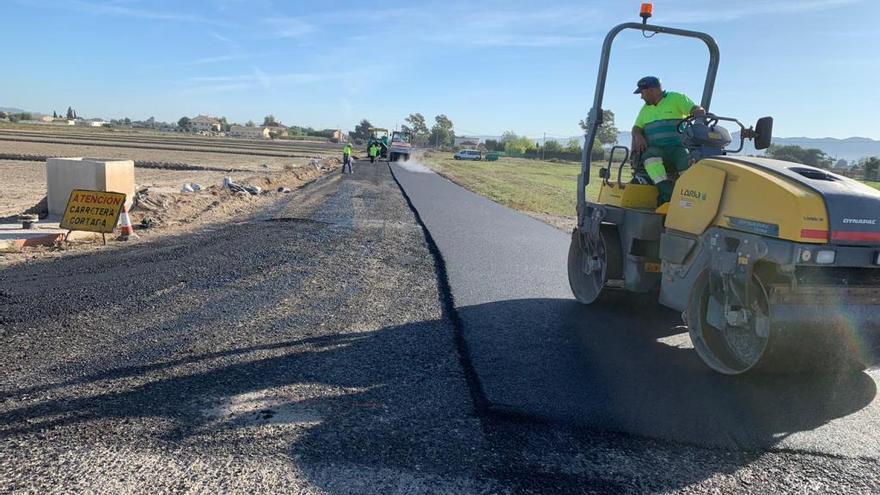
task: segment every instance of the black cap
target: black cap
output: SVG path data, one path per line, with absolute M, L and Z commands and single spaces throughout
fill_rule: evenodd
M 634 92 L 634 94 L 639 94 L 642 90 L 652 88 L 657 88 L 661 87 L 661 83 L 660 79 L 654 76 L 647 76 L 640 79 L 637 84 L 637 88 Z

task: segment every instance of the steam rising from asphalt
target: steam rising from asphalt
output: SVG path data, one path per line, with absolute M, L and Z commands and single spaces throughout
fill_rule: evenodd
M 433 173 L 429 168 L 422 164 L 417 161 L 412 159 L 402 162 L 398 162 L 396 164 L 410 172 L 423 173 Z

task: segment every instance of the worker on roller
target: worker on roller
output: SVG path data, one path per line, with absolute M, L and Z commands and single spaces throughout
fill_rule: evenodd
M 351 162 L 351 158 L 352 148 L 350 143 L 345 143 L 343 150 L 343 162 L 342 173 L 346 173 L 346 166 L 349 173 L 353 173 Z
M 377 144 L 374 143 L 370 145 L 369 152 L 370 162 L 374 164 L 376 157 L 377 157 L 379 152 L 379 148 Z
M 674 183 L 674 176 L 670 176 L 668 171 L 683 172 L 690 166 L 688 151 L 683 145 L 676 127 L 681 120 L 691 116 L 703 116 L 707 112 L 684 94 L 663 90 L 660 79 L 653 76 L 647 76 L 639 80 L 634 94 L 640 94 L 645 103 L 638 115 L 632 130 L 632 149 L 634 153 L 641 154 L 641 161 L 644 171 L 652 183 L 656 185 L 659 191 L 659 204 L 670 201 Z

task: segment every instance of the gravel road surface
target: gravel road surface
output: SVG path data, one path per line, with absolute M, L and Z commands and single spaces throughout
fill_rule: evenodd
M 870 493 L 880 486 L 878 462 L 870 456 L 822 455 L 791 451 L 713 449 L 582 427 L 576 423 L 542 421 L 513 409 L 487 407 L 479 370 L 487 366 L 472 351 L 467 307 L 453 308 L 454 260 L 437 257 L 445 245 L 433 229 L 427 237 L 385 165 L 356 165 L 356 174 L 325 176 L 257 216 L 199 231 L 116 249 L 10 266 L 0 271 L 0 353 L 4 358 L 0 384 L 0 492 L 5 493 L 745 493 Z M 534 325 L 535 337 L 518 343 L 519 362 L 535 372 L 529 352 L 544 353 L 550 327 L 538 324 L 544 303 L 523 297 L 523 304 L 486 302 L 474 312 L 521 315 L 516 335 Z M 521 371 L 496 354 L 498 368 L 523 379 Z M 488 269 L 486 281 L 510 280 Z M 520 384 L 523 389 L 543 384 L 529 379 Z M 548 371 L 562 367 L 556 359 L 546 363 Z M 497 241 L 488 239 L 484 249 L 497 249 Z M 655 413 L 647 406 L 640 414 L 648 418 Z

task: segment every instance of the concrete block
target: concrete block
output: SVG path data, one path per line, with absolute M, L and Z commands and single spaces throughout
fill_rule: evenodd
M 49 158 L 46 163 L 48 210 L 51 215 L 62 215 L 72 189 L 83 189 L 118 192 L 126 194 L 126 207 L 131 208 L 135 191 L 134 170 L 134 162 L 130 160 L 123 160 L 92 158 Z

